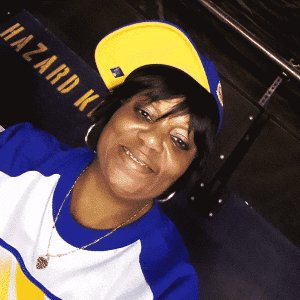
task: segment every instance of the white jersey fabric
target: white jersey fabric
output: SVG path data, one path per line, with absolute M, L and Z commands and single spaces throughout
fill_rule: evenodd
M 10 127 L 0 134 L 0 299 L 123 299 L 198 299 L 198 282 L 196 274 L 189 262 L 185 247 L 173 223 L 166 217 L 156 203 L 150 211 L 137 221 L 118 230 L 108 237 L 84 250 L 78 250 L 65 256 L 50 258 L 48 267 L 44 269 L 36 269 L 36 261 L 39 256 L 46 255 L 54 219 L 62 202 L 81 171 L 94 159 L 94 153 L 85 148 L 71 148 L 58 142 L 53 136 L 34 128 L 28 122 Z M 82 226 L 75 221 L 70 212 L 70 197 L 68 197 L 62 209 L 51 240 L 49 253 L 54 254 L 67 253 L 89 243 L 106 234 L 109 230 L 94 230 Z

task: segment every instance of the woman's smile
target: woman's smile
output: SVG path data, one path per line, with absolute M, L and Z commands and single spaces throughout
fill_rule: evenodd
M 136 154 L 136 152 L 135 152 L 131 150 L 131 151 L 125 146 L 121 146 L 121 147 L 126 155 L 126 157 L 125 162 L 126 160 L 126 163 L 129 158 L 130 162 L 134 162 L 134 164 L 130 163 L 127 164 L 134 167 L 132 168 L 143 173 L 153 173 L 153 171 L 151 167 L 150 166 L 150 162 L 149 164 L 148 159 L 142 157 L 142 154 Z M 131 153 L 134 152 L 135 154 Z

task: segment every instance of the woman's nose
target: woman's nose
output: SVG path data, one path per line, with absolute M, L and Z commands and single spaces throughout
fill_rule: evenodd
M 158 152 L 162 151 L 163 147 L 164 135 L 162 128 L 159 125 L 159 123 L 151 123 L 147 128 L 141 129 L 138 133 L 138 138 L 142 140 L 145 145 L 149 148 L 154 150 Z

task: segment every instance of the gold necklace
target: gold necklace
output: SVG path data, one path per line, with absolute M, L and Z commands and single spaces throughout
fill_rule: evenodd
M 105 238 L 109 236 L 122 227 L 128 224 L 150 204 L 150 202 L 146 203 L 143 207 L 136 211 L 132 216 L 104 235 L 85 245 L 65 253 L 54 254 L 50 254 L 49 251 L 50 246 L 54 230 L 55 227 L 61 211 L 66 200 L 73 189 L 76 183 L 80 177 L 86 170 L 89 167 L 87 166 L 79 175 L 67 193 L 59 209 L 54 221 L 51 231 L 46 254 L 38 257 L 36 261 L 36 268 L 39 269 L 43 269 L 47 267 L 49 263 L 50 258 L 53 257 L 60 257 L 68 255 L 80 250 L 83 250 L 90 246 L 99 242 Z

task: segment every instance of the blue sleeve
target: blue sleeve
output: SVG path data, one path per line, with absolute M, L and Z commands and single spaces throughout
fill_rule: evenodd
M 189 261 L 188 254 L 182 239 L 174 225 L 175 224 L 169 225 L 164 229 L 162 228 L 158 234 L 153 234 L 150 239 L 148 238 L 142 242 L 142 249 L 140 261 L 144 276 L 150 287 L 154 295 L 154 299 L 171 300 L 187 300 L 199 300 L 199 282 L 197 274 L 194 268 Z
M 182 265 L 176 269 L 175 276 L 173 274 L 172 283 L 167 286 L 164 291 L 160 296 L 154 299 L 171 300 L 175 299 L 182 300 L 188 299 L 191 300 L 199 300 L 199 285 L 197 275 L 194 269 L 190 264 L 186 265 Z
M 60 144 L 54 137 L 47 133 L 34 127 L 29 123 L 20 123 L 6 129 L 6 130 L 0 133 L 0 170 L 13 176 L 17 176 L 26 171 L 33 170 L 53 157 L 59 148 L 61 151 L 70 147 Z

